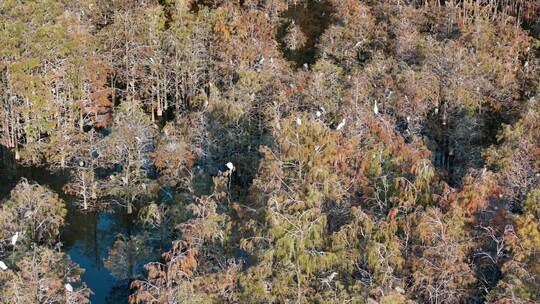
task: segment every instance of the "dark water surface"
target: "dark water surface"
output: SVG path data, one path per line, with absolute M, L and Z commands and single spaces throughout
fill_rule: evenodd
M 68 180 L 67 173 L 59 172 L 53 173 L 43 167 L 24 167 L 15 164 L 9 152 L 0 147 L 0 201 L 8 197 L 11 190 L 22 177 L 48 187 L 62 197 L 66 203 L 68 211 L 65 224 L 61 233 L 61 241 L 64 249 L 75 263 L 85 270 L 82 279 L 93 292 L 90 299 L 92 303 L 100 304 L 111 303 L 126 303 L 130 292 L 129 287 L 130 279 L 116 277 L 104 265 L 104 260 L 109 257 L 109 251 L 118 235 L 135 235 L 140 234 L 144 231 L 133 224 L 133 219 L 125 214 L 124 210 L 115 210 L 96 212 L 82 212 L 74 203 L 76 198 L 64 194 L 62 188 Z M 142 274 L 144 264 L 159 257 L 160 251 L 160 246 L 148 241 L 148 254 L 143 257 L 139 256 L 129 257 L 131 269 L 127 272 L 136 277 Z M 147 236 L 155 232 L 145 231 Z
M 96 213 L 81 213 L 77 208 L 70 208 L 66 220 L 67 225 L 63 229 L 61 237 L 65 250 L 69 255 L 73 261 L 80 265 L 85 271 L 82 277 L 82 281 L 88 285 L 93 293 L 90 299 L 92 303 L 126 303 L 129 292 L 128 283 L 115 278 L 105 266 L 102 261 L 108 257 L 108 252 L 112 245 L 117 234 L 123 232 L 121 223 L 115 222 L 116 218 L 113 213 L 102 212 Z M 124 290 L 123 294 L 113 294 L 113 290 Z

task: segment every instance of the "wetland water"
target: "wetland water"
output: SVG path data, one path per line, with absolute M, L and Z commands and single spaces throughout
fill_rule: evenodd
M 161 243 L 156 235 L 156 231 L 144 230 L 133 223 L 133 217 L 127 216 L 124 210 L 111 209 L 107 211 L 95 212 L 83 212 L 73 205 L 75 198 L 64 194 L 62 188 L 67 180 L 67 175 L 62 173 L 53 173 L 42 167 L 26 167 L 15 165 L 10 158 L 5 156 L 5 150 L 0 152 L 0 202 L 8 197 L 10 191 L 22 177 L 47 187 L 59 194 L 65 201 L 68 211 L 65 224 L 62 230 L 60 240 L 63 245 L 63 249 L 75 263 L 85 270 L 81 280 L 92 290 L 91 303 L 99 304 L 112 303 L 116 304 L 127 303 L 131 279 L 142 275 L 145 263 L 159 258 Z M 113 267 L 106 267 L 105 261 L 109 258 L 111 249 L 117 239 L 122 237 L 142 239 L 140 246 L 144 246 L 146 250 L 135 250 L 138 252 L 119 252 L 117 258 L 111 259 Z

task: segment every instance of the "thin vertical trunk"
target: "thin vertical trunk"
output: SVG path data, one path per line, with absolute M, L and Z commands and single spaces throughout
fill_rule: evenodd
M 82 186 L 83 204 L 83 209 L 86 210 L 88 209 L 87 189 L 86 180 L 86 176 L 83 171 L 82 174 Z

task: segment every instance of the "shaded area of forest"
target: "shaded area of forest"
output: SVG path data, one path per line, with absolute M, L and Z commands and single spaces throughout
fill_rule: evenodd
M 280 16 L 284 20 L 277 30 L 276 39 L 280 45 L 280 49 L 287 60 L 296 63 L 296 67 L 302 67 L 311 65 L 317 60 L 317 47 L 320 37 L 333 21 L 334 9 L 331 3 L 327 1 L 302 1 L 290 5 Z
M 214 1 L 162 0 L 5 1 L 0 2 L 0 174 L 0 303 L 517 303 L 540 303 L 540 103 L 538 92 L 540 85 L 539 1 L 331 0 Z

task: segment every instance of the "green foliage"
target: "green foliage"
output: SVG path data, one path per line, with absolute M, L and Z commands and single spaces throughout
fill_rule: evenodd
M 95 100 L 95 91 L 101 90 L 92 79 L 99 71 L 99 58 L 96 54 L 94 41 L 84 20 L 79 19 L 76 15 L 88 8 L 86 2 L 78 3 L 72 11 L 67 10 L 67 3 L 57 1 L 41 0 L 14 4 L 5 4 L 1 11 L 2 29 L 0 42 L 3 46 L 1 55 L 2 67 L 5 71 L 6 90 L 2 104 L 5 110 L 3 114 L 4 121 L 2 139 L 4 144 L 17 150 L 22 150 L 19 156 L 24 162 L 39 163 L 45 160 L 56 166 L 55 159 L 50 157 L 50 144 L 55 145 L 50 139 L 58 132 L 68 131 L 76 137 L 75 130 L 82 130 L 87 121 L 83 116 Z
M 53 245 L 57 244 L 59 234 L 67 212 L 63 200 L 55 193 L 43 186 L 22 179 L 11 191 L 9 199 L 3 202 L 0 211 L 0 256 L 8 268 L 0 271 L 0 303 L 88 303 L 89 291 L 85 284 L 81 284 L 81 276 L 84 271 L 68 257 L 65 253 L 58 251 L 58 246 L 52 249 Z M 75 284 L 72 292 L 66 290 L 65 284 Z
M 21 164 L 44 164 L 53 170 L 64 169 L 70 180 L 63 190 L 78 197 L 84 210 L 101 209 L 111 202 L 139 212 L 137 218 L 145 229 L 154 229 L 175 240 L 158 262 L 146 264 L 146 278 L 133 281 L 132 303 L 478 303 L 526 303 L 539 301 L 540 131 L 537 1 L 282 1 L 196 1 L 6 0 L 0 4 L 0 141 Z M 8 263 L 8 270 L 0 272 L 0 302 L 49 302 L 85 302 L 88 295 L 84 285 L 79 289 L 80 269 L 51 247 L 56 244 L 67 211 L 61 199 L 46 188 L 23 180 L 0 205 L 0 257 Z M 127 235 L 117 237 L 104 264 L 118 277 L 129 281 L 136 276 L 136 262 L 146 258 L 150 249 L 143 235 Z M 75 283 L 74 293 L 65 292 L 65 281 Z M 21 236 L 14 247 L 9 240 L 14 235 Z M 286 58 L 305 60 L 294 64 Z
M 538 249 L 540 245 L 540 226 L 535 214 L 528 213 L 515 217 L 515 232 L 508 233 L 505 237 L 513 254 L 512 258 L 503 265 L 501 269 L 502 273 L 502 278 L 498 283 L 496 287 L 489 295 L 489 299 L 494 302 L 498 301 L 515 303 L 531 301 L 535 302 L 540 300 L 539 286 L 538 281 L 540 277 L 540 259 Z M 537 194 L 533 192 L 527 201 L 528 210 L 531 203 Z
M 2 204 L 0 211 L 0 239 L 9 239 L 18 232 L 20 235 L 20 246 L 28 246 L 33 243 L 42 244 L 55 244 L 60 231 L 60 227 L 64 224 L 64 219 L 67 212 L 64 202 L 58 195 L 47 188 L 37 184 L 22 180 L 12 191 L 10 197 L 6 202 Z
M 125 205 L 130 213 L 134 201 L 141 196 L 147 196 L 151 197 L 154 191 L 154 181 L 149 178 L 149 170 L 151 162 L 151 153 L 154 147 L 155 127 L 152 123 L 147 115 L 141 109 L 140 104 L 134 102 L 130 103 L 122 104 L 116 113 L 114 122 L 111 128 L 111 132 L 100 144 L 100 157 L 110 166 L 120 166 L 121 170 L 116 172 L 111 176 L 107 190 L 110 195 L 122 198 L 120 204 Z
M 437 209 L 431 208 L 420 216 L 416 223 L 415 231 L 411 232 L 415 239 L 413 250 L 417 252 L 417 256 L 411 262 L 413 283 L 412 290 L 425 302 L 435 302 L 450 303 L 459 302 L 471 296 L 473 284 L 477 281 L 466 258 L 473 246 L 472 240 L 465 229 L 466 219 L 458 209 L 445 214 Z
M 17 260 L 15 264 L 17 270 L 9 269 L 0 273 L 0 303 L 88 303 L 89 290 L 85 285 L 79 286 L 82 274 L 84 271 L 71 261 L 69 257 L 64 253 L 43 247 L 34 247 Z M 72 284 L 76 286 L 72 292 L 68 291 L 65 286 L 67 284 Z

